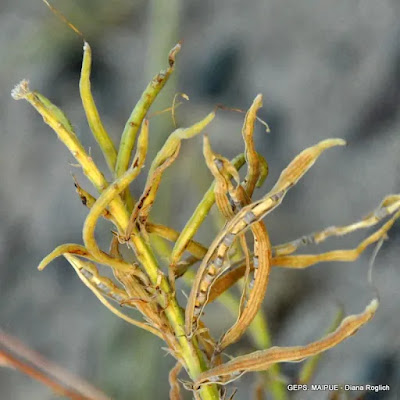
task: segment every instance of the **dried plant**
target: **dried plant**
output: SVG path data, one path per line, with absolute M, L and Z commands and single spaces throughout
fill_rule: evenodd
M 206 163 L 215 179 L 181 232 L 154 222 L 149 217 L 161 182 L 166 171 L 179 155 L 182 140 L 200 134 L 214 119 L 216 111 L 211 111 L 205 118 L 189 127 L 176 129 L 168 138 L 153 160 L 141 197 L 135 201 L 128 187 L 141 172 L 146 156 L 150 126 L 147 114 L 156 97 L 173 73 L 176 57 L 181 48 L 179 43 L 169 52 L 167 69 L 156 75 L 146 88 L 127 121 L 117 150 L 102 123 L 90 90 L 91 50 L 85 40 L 82 69 L 79 87 L 83 106 L 91 130 L 104 156 L 113 178 L 110 183 L 80 142 L 65 114 L 45 96 L 30 89 L 25 79 L 11 92 L 14 99 L 25 99 L 37 110 L 78 162 L 84 174 L 98 191 L 98 198 L 93 197 L 75 179 L 76 191 L 89 211 L 83 226 L 83 244 L 65 244 L 58 247 L 39 264 L 41 271 L 56 257 L 65 256 L 80 279 L 109 310 L 124 320 L 157 336 L 166 343 L 169 353 L 178 361 L 168 377 L 171 385 L 170 399 L 180 399 L 181 385 L 179 375 L 184 369 L 188 376 L 183 386 L 193 392 L 195 397 L 205 400 L 226 398 L 224 386 L 248 372 L 270 371 L 265 383 L 257 386 L 255 397 L 260 399 L 267 384 L 275 400 L 288 398 L 285 388 L 279 377 L 278 363 L 309 360 L 299 374 L 299 382 L 309 381 L 316 367 L 319 354 L 339 344 L 358 330 L 372 318 L 378 306 L 378 299 L 374 298 L 361 314 L 348 316 L 341 321 L 341 315 L 329 333 L 321 339 L 303 346 L 289 347 L 271 347 L 262 308 L 271 267 L 302 269 L 325 261 L 355 261 L 369 245 L 382 241 L 400 214 L 400 195 L 388 195 L 375 210 L 361 220 L 346 226 L 335 226 L 281 245 L 271 246 L 267 228 L 263 218 L 280 205 L 289 189 L 295 185 L 327 149 L 346 144 L 342 139 L 328 139 L 307 148 L 294 158 L 283 171 L 272 189 L 259 200 L 252 200 L 254 189 L 262 185 L 268 172 L 267 161 L 254 149 L 253 134 L 258 109 L 262 106 L 262 96 L 258 94 L 245 116 L 242 132 L 245 148 L 243 153 L 231 161 L 213 151 L 208 137 L 204 136 L 203 151 Z M 218 299 L 228 305 L 228 289 L 241 280 L 242 297 L 232 302 L 237 308 L 237 320 L 217 341 L 202 320 L 207 305 Z M 296 254 L 300 248 L 309 244 L 318 244 L 332 236 L 340 236 L 380 224 L 378 228 L 354 249 L 332 251 L 319 254 Z M 227 222 L 208 248 L 193 239 L 214 204 Z M 226 361 L 224 352 L 247 332 L 251 333 L 265 348 Z M 94 234 L 99 218 L 105 218 L 115 228 L 107 251 L 100 249 Z M 169 256 L 169 271 L 163 270 L 157 256 L 159 249 L 149 239 L 150 235 L 167 239 L 175 244 Z M 179 304 L 175 290 L 176 280 L 182 277 L 190 284 L 190 293 L 185 309 Z M 121 245 L 128 246 L 137 262 L 133 263 L 121 257 L 119 249 Z M 123 313 L 120 306 L 136 309 L 144 317 L 140 320 Z M 97 265 L 109 267 L 114 275 L 114 280 L 101 275 Z M 241 181 L 238 171 L 244 164 L 247 168 L 245 178 Z M 234 261 L 233 251 L 242 254 L 242 259 Z M 132 162 L 131 155 L 136 146 Z

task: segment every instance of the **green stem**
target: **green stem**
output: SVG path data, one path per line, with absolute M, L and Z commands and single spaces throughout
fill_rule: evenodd
M 181 47 L 179 43 L 169 52 L 169 66 L 166 70 L 159 73 L 154 77 L 143 92 L 141 97 L 135 106 L 127 122 L 123 131 L 120 144 L 116 163 L 115 172 L 116 176 L 120 177 L 128 168 L 131 155 L 133 149 L 136 136 L 145 116 L 161 90 L 167 82 L 174 69 L 175 61 L 175 57 Z
M 82 102 L 89 126 L 95 139 L 97 142 L 104 156 L 110 171 L 113 172 L 114 170 L 117 158 L 117 151 L 110 137 L 106 131 L 102 122 L 93 97 L 91 91 L 91 87 L 90 78 L 92 58 L 91 55 L 91 49 L 88 43 L 84 42 L 84 53 L 82 65 L 81 76 L 79 85 Z
M 268 325 L 263 312 L 262 309 L 260 309 L 249 328 L 249 332 L 255 344 L 258 349 L 266 349 L 271 347 L 271 340 L 269 332 Z M 271 393 L 274 400 L 287 400 L 287 390 L 284 383 L 280 379 L 280 368 L 279 364 L 274 364 L 266 373 L 268 381 L 268 388 Z
M 214 181 L 205 194 L 187 223 L 176 241 L 171 256 L 171 265 L 177 265 L 189 242 L 194 236 L 205 219 L 215 202 L 215 198 L 214 189 L 215 183 Z M 234 167 L 239 170 L 243 166 L 245 159 L 243 154 L 240 154 L 232 160 Z

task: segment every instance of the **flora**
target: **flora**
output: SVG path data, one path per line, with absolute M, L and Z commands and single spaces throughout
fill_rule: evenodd
M 110 183 L 80 142 L 71 123 L 62 111 L 42 94 L 31 90 L 25 79 L 12 90 L 13 98 L 27 100 L 40 114 L 75 158 L 82 171 L 98 192 L 94 197 L 74 177 L 77 193 L 89 212 L 82 228 L 83 244 L 70 243 L 61 245 L 43 259 L 39 266 L 42 271 L 55 257 L 64 256 L 81 280 L 108 309 L 122 319 L 155 335 L 165 342 L 169 353 L 177 360 L 170 374 L 170 399 L 179 399 L 182 387 L 192 391 L 194 396 L 203 400 L 225 398 L 225 386 L 249 372 L 269 371 L 267 383 L 275 399 L 285 399 L 287 395 L 279 376 L 278 364 L 282 362 L 296 362 L 309 359 L 299 373 L 299 382 L 310 381 L 319 354 L 339 344 L 353 334 L 373 317 L 379 303 L 375 297 L 360 314 L 348 316 L 334 324 L 330 333 L 318 340 L 303 346 L 263 348 L 251 353 L 226 359 L 225 352 L 248 332 L 253 335 L 267 335 L 262 306 L 271 267 L 303 269 L 325 261 L 355 261 L 368 246 L 381 243 L 400 214 L 400 195 L 388 195 L 378 207 L 362 219 L 346 226 L 331 227 L 283 244 L 272 246 L 264 218 L 282 203 L 287 192 L 298 182 L 326 150 L 346 144 L 342 139 L 328 139 L 307 148 L 290 161 L 271 190 L 259 200 L 253 200 L 255 188 L 262 186 L 268 173 L 268 163 L 255 149 L 253 135 L 258 109 L 262 108 L 262 95 L 257 95 L 245 115 L 242 131 L 245 151 L 232 160 L 214 152 L 209 137 L 203 136 L 203 154 L 214 181 L 180 233 L 156 222 L 149 217 L 163 177 L 179 155 L 181 142 L 202 133 L 215 117 L 217 111 L 213 110 L 201 120 L 186 128 L 178 128 L 171 133 L 151 163 L 142 193 L 138 199 L 133 198 L 129 186 L 140 174 L 145 162 L 151 125 L 147 112 L 173 72 L 177 55 L 181 48 L 179 43 L 169 52 L 167 68 L 156 75 L 145 89 L 126 123 L 118 147 L 113 143 L 102 122 L 93 98 L 90 85 L 91 47 L 84 41 L 84 53 L 79 87 L 83 107 L 91 130 L 103 154 L 113 178 Z M 211 330 L 202 320 L 207 306 L 218 299 L 224 300 L 228 290 L 240 280 L 242 296 L 237 302 L 237 321 L 219 338 L 214 338 Z M 298 250 L 311 243 L 318 244 L 333 236 L 342 236 L 371 226 L 379 226 L 354 249 L 333 251 L 317 254 L 297 254 Z M 193 239 L 214 205 L 227 222 L 208 247 Z M 96 224 L 101 217 L 113 225 L 109 249 L 100 249 L 95 236 Z M 175 244 L 168 257 L 168 270 L 162 269 L 157 242 L 150 242 L 150 234 L 170 241 Z M 189 284 L 190 293 L 186 304 L 180 304 L 176 295 L 177 279 L 183 279 Z M 120 252 L 120 246 L 127 246 L 136 262 L 129 262 Z M 143 318 L 134 318 L 124 313 L 125 306 L 137 310 Z M 113 280 L 102 275 L 98 265 L 112 270 Z M 243 181 L 238 172 L 241 167 L 246 169 Z M 188 375 L 183 382 L 179 377 L 184 369 Z M 98 398 L 93 394 L 79 398 Z M 251 324 L 258 320 L 258 329 Z

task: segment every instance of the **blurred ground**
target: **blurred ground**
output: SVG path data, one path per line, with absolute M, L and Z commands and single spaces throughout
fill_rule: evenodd
M 269 187 L 292 157 L 306 147 L 328 137 L 343 137 L 349 146 L 328 151 L 286 199 L 283 205 L 266 219 L 273 243 L 286 241 L 333 224 L 351 223 L 377 206 L 385 194 L 399 192 L 400 148 L 399 128 L 400 72 L 400 4 L 394 0 L 339 0 L 334 2 L 273 0 L 261 1 L 195 0 L 163 2 L 89 0 L 84 2 L 59 0 L 52 3 L 66 14 L 84 33 L 93 50 L 94 61 L 92 83 L 98 107 L 115 143 L 133 106 L 151 76 L 165 66 L 168 50 L 178 39 L 185 39 L 175 78 L 153 110 L 168 106 L 175 91 L 185 91 L 192 100 L 177 110 L 179 125 L 191 124 L 219 103 L 246 109 L 258 92 L 264 94 L 264 107 L 260 114 L 270 125 L 272 133 L 267 135 L 260 124 L 256 131 L 257 147 L 270 163 Z M 115 399 L 154 399 L 167 398 L 167 370 L 173 363 L 171 358 L 159 358 L 161 343 L 112 316 L 78 280 L 66 263 L 60 259 L 40 274 L 35 268 L 41 258 L 57 245 L 66 242 L 81 242 L 81 226 L 86 213 L 74 191 L 70 175 L 72 158 L 26 102 L 14 102 L 8 93 L 23 77 L 65 111 L 96 160 L 102 158 L 91 140 L 79 99 L 78 80 L 83 47 L 79 39 L 48 11 L 41 1 L 3 0 L 0 6 L 0 183 L 0 326 L 50 358 L 100 386 Z M 370 251 L 354 264 L 323 264 L 304 271 L 273 270 L 265 303 L 275 344 L 286 345 L 304 344 L 319 337 L 333 319 L 337 302 L 344 304 L 346 313 L 360 312 L 372 296 L 366 280 Z M 374 282 L 381 292 L 381 306 L 374 320 L 354 337 L 325 354 L 314 383 L 391 384 L 391 393 L 382 392 L 365 399 L 398 400 L 400 379 L 399 330 L 400 273 L 398 260 L 400 237 L 397 223 L 375 262 Z M 201 137 L 183 145 L 178 163 L 171 171 L 153 220 L 166 223 L 180 230 L 211 181 L 201 156 Z M 208 131 L 215 151 L 230 156 L 242 151 L 240 131 L 243 115 L 222 110 Z M 47 389 L 14 371 L 0 369 L 1 399 L 54 399 Z M 171 129 L 170 116 L 164 115 L 151 120 L 152 155 Z M 330 243 L 326 248 L 353 247 L 365 234 Z M 242 380 L 237 399 L 248 399 L 253 380 L 250 376 Z M 326 399 L 327 393 L 297 394 L 296 399 Z M 197 237 L 205 243 L 211 242 L 209 226 Z M 221 329 L 217 311 L 209 310 L 209 319 L 214 317 L 216 330 Z M 284 366 L 286 376 L 293 376 L 298 365 Z M 142 187 L 137 184 L 133 189 L 137 195 Z M 251 345 L 243 340 L 243 350 Z

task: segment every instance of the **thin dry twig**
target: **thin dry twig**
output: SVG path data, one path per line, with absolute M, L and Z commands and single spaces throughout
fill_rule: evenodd
M 78 376 L 74 375 L 57 364 L 47 359 L 37 352 L 29 348 L 15 337 L 8 334 L 0 329 L 0 345 L 18 357 L 19 361 L 22 358 L 29 362 L 33 368 L 40 369 L 45 374 L 53 377 L 67 387 L 72 388 L 88 398 L 88 399 L 101 400 L 111 400 L 108 396 L 92 385 Z
M 170 389 L 169 396 L 170 400 L 180 400 L 182 399 L 178 377 L 182 369 L 182 364 L 178 361 L 175 365 L 170 371 L 169 376 Z
M 55 393 L 61 396 L 64 396 L 72 400 L 97 400 L 97 397 L 90 397 L 82 395 L 68 388 L 57 382 L 52 378 L 47 375 L 38 369 L 32 366 L 27 363 L 20 360 L 7 351 L 0 349 L 0 358 L 2 365 L 17 369 L 23 373 L 40 382 L 48 387 Z

